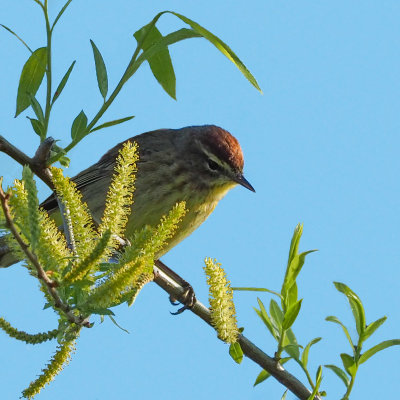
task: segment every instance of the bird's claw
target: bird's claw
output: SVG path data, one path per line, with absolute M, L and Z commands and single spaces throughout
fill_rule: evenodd
M 175 306 L 180 305 L 178 304 L 183 304 L 183 307 L 182 307 L 175 312 L 171 312 L 170 311 L 171 315 L 178 315 L 182 313 L 186 310 L 190 309 L 195 305 L 197 300 L 195 295 L 194 290 L 190 284 L 186 282 L 185 283 L 184 288 L 184 292 L 182 296 L 182 302 L 177 302 L 176 299 L 175 299 L 170 296 L 170 303 Z

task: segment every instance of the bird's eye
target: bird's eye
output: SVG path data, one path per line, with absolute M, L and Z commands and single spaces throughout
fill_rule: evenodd
M 219 165 L 214 161 L 210 159 L 208 161 L 208 165 L 211 170 L 216 171 L 220 169 Z

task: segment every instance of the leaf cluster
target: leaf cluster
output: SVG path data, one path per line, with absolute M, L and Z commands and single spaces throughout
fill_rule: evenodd
M 144 284 L 152 279 L 152 269 L 155 255 L 173 235 L 186 211 L 184 203 L 179 203 L 165 216 L 156 227 L 147 226 L 133 236 L 125 239 L 131 244 L 120 250 L 121 237 L 123 238 L 125 225 L 131 209 L 134 177 L 136 171 L 137 145 L 127 142 L 120 151 L 111 185 L 108 194 L 102 222 L 97 228 L 92 222 L 90 213 L 74 183 L 64 176 L 60 169 L 52 168 L 54 186 L 64 213 L 65 229 L 69 234 L 70 241 L 58 229 L 54 221 L 39 207 L 36 185 L 29 167 L 23 169 L 23 179 L 15 181 L 14 187 L 9 190 L 12 220 L 34 258 L 25 257 L 25 262 L 31 273 L 40 278 L 38 268 L 43 268 L 44 272 L 51 280 L 51 284 L 41 278 L 39 281 L 47 302 L 45 308 L 52 308 L 59 314 L 59 325 L 57 331 L 46 334 L 31 335 L 18 331 L 5 321 L 0 320 L 0 327 L 11 336 L 29 343 L 36 343 L 57 337 L 60 347 L 59 351 L 62 357 L 56 354 L 43 374 L 24 394 L 28 397 L 50 380 L 60 369 L 61 360 L 68 360 L 67 349 L 71 349 L 81 327 L 76 325 L 76 320 L 70 321 L 70 312 L 82 321 L 88 321 L 92 314 L 98 314 L 103 317 L 114 315 L 112 308 L 126 301 L 130 303 Z M 16 242 L 10 235 L 8 240 Z M 25 255 L 22 250 L 19 255 Z
M 314 250 L 298 253 L 299 244 L 303 229 L 303 225 L 297 224 L 291 241 L 287 266 L 282 287 L 280 292 L 264 288 L 242 287 L 234 287 L 233 290 L 240 291 L 252 291 L 269 293 L 278 298 L 279 302 L 271 298 L 268 311 L 259 297 L 258 300 L 259 309 L 255 308 L 257 314 L 277 343 L 277 348 L 274 359 L 282 365 L 293 359 L 299 365 L 305 374 L 312 391 L 309 400 L 313 400 L 317 396 L 325 396 L 327 392 L 319 390 L 322 380 L 322 365 L 317 368 L 314 381 L 308 369 L 309 354 L 311 347 L 321 341 L 322 337 L 317 337 L 308 342 L 304 347 L 299 344 L 291 327 L 299 316 L 302 300 L 298 300 L 298 290 L 296 280 L 304 264 L 306 256 Z M 353 340 L 347 327 L 335 316 L 326 317 L 327 321 L 335 323 L 341 327 L 352 349 L 352 354 L 340 353 L 343 368 L 331 364 L 323 365 L 334 372 L 346 386 L 346 392 L 341 400 L 348 400 L 353 386 L 358 367 L 379 351 L 395 345 L 400 345 L 400 339 L 385 340 L 362 353 L 363 343 L 385 322 L 386 316 L 366 325 L 365 311 L 362 302 L 356 293 L 343 283 L 334 282 L 335 287 L 338 291 L 346 296 L 353 314 L 356 330 L 358 335 L 357 339 Z M 262 370 L 256 379 L 254 385 L 258 385 L 271 376 L 266 370 Z M 282 357 L 283 351 L 287 355 Z M 287 397 L 285 392 L 282 398 Z

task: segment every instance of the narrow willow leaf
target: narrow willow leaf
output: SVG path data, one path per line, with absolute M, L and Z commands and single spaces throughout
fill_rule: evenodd
M 314 249 L 304 252 L 300 254 L 296 254 L 291 261 L 286 272 L 286 273 L 282 287 L 281 293 L 285 300 L 288 296 L 288 293 L 293 285 L 294 285 L 299 274 L 303 266 L 305 261 L 305 257 L 309 254 L 318 251 Z
M 255 382 L 254 382 L 253 386 L 255 386 L 259 384 L 267 379 L 271 376 L 271 374 L 265 370 L 262 370 L 257 377 Z
M 304 349 L 304 350 L 301 357 L 302 366 L 303 364 L 304 368 L 306 368 L 308 363 L 308 357 L 311 346 L 317 343 L 323 338 L 320 337 L 316 337 L 318 338 L 315 338 L 308 343 Z
M 279 297 L 280 298 L 282 298 L 281 294 L 277 292 L 264 288 L 246 287 L 232 287 L 232 290 L 235 291 L 244 291 L 261 292 L 265 292 L 273 294 Z
M 51 28 L 51 32 L 53 30 L 58 21 L 61 17 L 71 2 L 73 0 L 68 0 L 64 6 L 62 8 L 55 19 Z
M 43 124 L 44 124 L 44 115 L 43 110 L 41 106 L 37 100 L 35 96 L 29 93 L 30 104 L 31 104 L 33 110 L 39 121 Z
M 299 354 L 299 349 L 304 347 L 298 344 L 289 344 L 282 347 L 282 351 L 284 351 L 290 355 L 291 356 L 293 356 L 295 350 L 296 353 Z
M 230 344 L 229 351 L 229 353 L 232 358 L 235 362 L 239 364 L 242 362 L 244 355 L 243 351 L 239 343 L 237 342 Z
M 110 310 L 106 308 L 89 308 L 88 311 L 90 311 L 91 314 L 96 314 L 101 315 L 114 316 L 115 314 Z
M 244 76 L 255 88 L 261 92 L 261 90 L 255 78 L 246 67 L 243 63 L 232 50 L 231 48 L 215 35 L 197 23 L 182 15 L 174 12 L 169 12 L 174 15 L 190 26 L 195 31 L 200 34 L 212 44 L 236 66 Z
M 333 371 L 342 381 L 346 387 L 347 388 L 350 382 L 349 378 L 348 377 L 345 372 L 340 368 L 334 365 L 324 365 L 325 367 Z
M 54 103 L 57 98 L 58 100 L 58 98 L 63 90 L 68 80 L 71 73 L 76 62 L 77 61 L 73 61 L 71 65 L 63 77 L 54 94 L 52 100 L 52 104 Z
M 45 73 L 47 62 L 47 49 L 45 46 L 34 51 L 28 59 L 23 68 L 20 77 L 17 96 L 16 111 L 15 118 L 31 104 L 29 94 L 35 95 L 43 79 Z
M 292 236 L 289 252 L 287 268 L 289 268 L 291 262 L 296 254 L 298 254 L 298 249 L 300 241 L 303 231 L 303 224 L 298 223 L 295 228 L 294 232 Z
M 36 134 L 40 137 L 42 137 L 44 134 L 44 127 L 42 123 L 36 119 L 35 119 L 28 117 L 27 117 L 30 121 L 33 129 Z
M 348 286 L 342 283 L 338 282 L 333 282 L 337 290 L 342 293 L 347 297 L 354 317 L 356 324 L 357 331 L 360 336 L 362 335 L 365 329 L 366 324 L 365 313 L 364 308 L 360 299 Z
M 285 298 L 283 298 L 282 305 L 284 307 L 284 311 L 285 310 L 289 308 L 297 302 L 298 292 L 298 290 L 296 282 L 293 282 L 293 283 L 287 293 Z
M 353 357 L 348 354 L 344 353 L 343 352 L 340 356 L 342 360 L 343 365 L 345 369 L 348 373 L 350 375 L 353 377 L 355 376 L 357 368 L 357 365 L 356 365 Z
M 159 46 L 158 51 L 146 57 L 152 72 L 154 76 L 167 93 L 174 99 L 176 99 L 176 79 L 169 51 L 167 46 Z M 138 43 L 144 52 L 162 39 L 163 37 L 159 30 L 154 25 L 150 23 L 133 34 Z
M 130 332 L 128 330 L 119 325 L 115 319 L 110 315 L 109 316 L 109 317 L 113 324 L 123 331 L 127 333 L 128 335 Z
M 297 224 L 293 233 L 290 246 L 287 266 L 284 279 L 281 290 L 281 294 L 283 298 L 282 304 L 283 308 L 288 308 L 297 301 L 297 287 L 292 289 L 293 285 L 296 285 L 296 280 L 304 264 L 306 256 L 311 253 L 318 250 L 312 250 L 308 251 L 298 254 L 299 245 L 303 230 L 303 224 Z
M 257 314 L 261 319 L 270 332 L 273 337 L 278 341 L 279 341 L 280 332 L 278 330 L 272 323 L 264 307 L 261 311 L 255 308 L 254 309 Z
M 86 129 L 87 127 L 87 118 L 83 110 L 78 114 L 78 115 L 73 122 L 71 129 L 71 137 L 74 142 L 79 142 L 87 133 Z
M 314 400 L 315 397 L 318 393 L 319 387 L 321 383 L 322 379 L 322 368 L 323 367 L 319 366 L 316 375 L 316 383 L 314 388 L 311 394 L 308 398 L 307 400 Z
M 31 49 L 23 39 L 12 30 L 8 27 L 2 24 L 0 24 L 0 26 L 1 26 L 13 35 L 28 49 L 30 53 L 34 53 L 33 52 Z
M 90 42 L 92 47 L 95 63 L 96 73 L 98 85 L 101 94 L 104 99 L 106 98 L 108 90 L 108 79 L 106 67 L 102 56 L 100 52 L 95 44 L 91 39 Z
M 353 342 L 350 335 L 348 330 L 346 327 L 337 317 L 333 316 L 329 316 L 324 319 L 327 321 L 335 323 L 341 326 L 352 348 L 354 348 Z
M 143 62 L 150 58 L 164 48 L 183 40 L 191 38 L 198 38 L 203 36 L 191 29 L 184 28 L 179 30 L 162 37 L 160 40 L 150 46 L 147 50 L 143 51 L 136 61 L 128 70 L 127 74 L 126 79 L 129 79 L 139 67 Z
M 282 330 L 282 326 L 283 318 L 284 318 L 282 310 L 279 307 L 279 306 L 273 298 L 270 302 L 270 309 L 269 307 L 271 319 L 275 323 L 281 333 Z
M 116 125 L 130 120 L 134 118 L 134 116 L 130 116 L 123 118 L 107 122 L 100 125 L 90 130 L 90 132 L 93 132 L 98 130 Z
M 284 347 L 285 346 L 289 343 L 294 345 L 298 345 L 297 339 L 296 338 L 292 330 L 293 329 L 288 328 L 290 329 L 286 330 L 285 339 L 283 343 Z M 294 347 L 289 347 L 286 351 L 292 358 L 299 359 L 300 355 L 299 348 L 298 346 L 292 346 Z
M 284 330 L 286 330 L 292 326 L 295 321 L 297 317 L 301 307 L 302 299 L 301 299 L 291 306 L 288 309 L 285 313 L 283 322 L 282 326 Z
M 281 398 L 281 400 L 285 400 L 288 392 L 288 389 L 286 389 Z
M 262 370 L 257 377 L 255 382 L 254 382 L 253 386 L 255 386 L 269 378 L 271 376 L 270 373 L 265 370 Z M 291 357 L 286 357 L 281 359 L 280 358 L 279 364 L 282 365 L 283 365 L 291 359 Z
M 394 339 L 390 340 L 384 341 L 373 347 L 368 350 L 362 354 L 359 360 L 360 365 L 361 364 L 368 360 L 371 357 L 378 352 L 383 350 L 389 347 L 397 345 L 400 345 L 400 339 Z
M 364 341 L 368 339 L 386 320 L 388 318 L 385 316 L 373 322 L 367 326 L 362 336 L 362 341 Z

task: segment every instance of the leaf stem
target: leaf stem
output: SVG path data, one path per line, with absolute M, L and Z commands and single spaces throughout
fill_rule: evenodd
M 42 142 L 46 138 L 48 130 L 51 108 L 51 102 L 52 80 L 52 75 L 51 54 L 52 32 L 48 15 L 48 2 L 49 1 L 45 0 L 43 10 L 46 24 L 47 44 L 47 61 L 46 76 L 47 80 L 46 101 L 44 121 L 44 130 L 43 135 L 41 138 Z
M 343 400 L 348 400 L 354 384 L 355 378 L 355 376 L 352 376 L 351 379 L 349 386 L 348 385 L 347 390 L 345 394 L 342 399 Z

